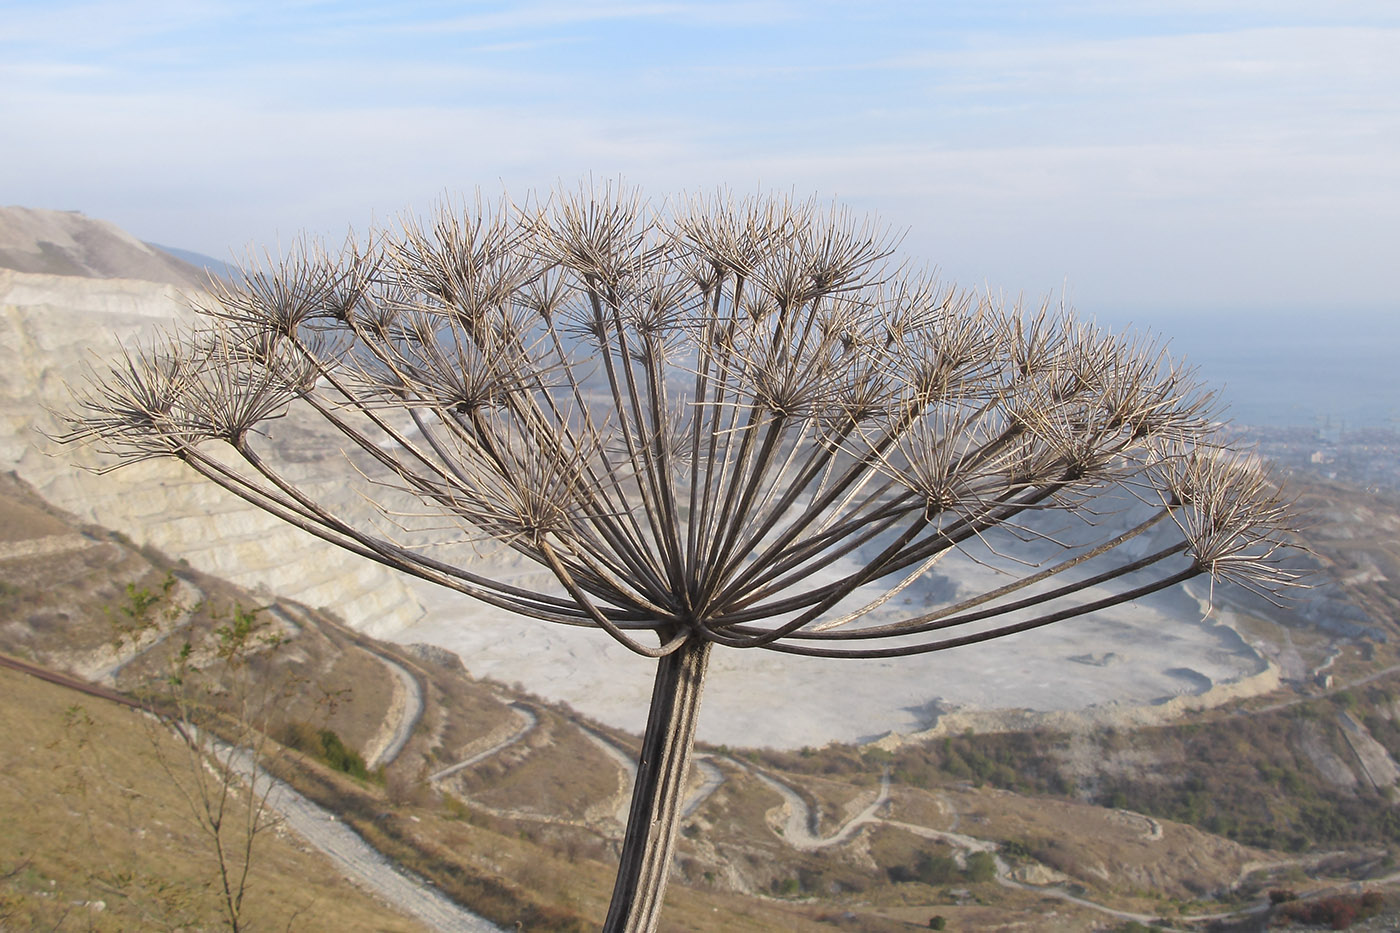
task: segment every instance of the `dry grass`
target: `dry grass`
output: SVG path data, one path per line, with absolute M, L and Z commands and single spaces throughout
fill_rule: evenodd
M 954 828 L 955 815 L 952 803 L 944 794 L 945 788 L 928 791 L 908 787 L 893 786 L 887 812 L 891 819 L 949 832 Z
M 220 924 L 213 862 L 178 793 L 163 779 L 155 752 L 178 758 L 176 739 L 139 714 L 8 671 L 0 670 L 0 703 L 6 711 L 6 749 L 0 767 L 0 876 L 18 871 L 0 886 L 0 926 L 10 929 L 42 929 L 66 917 L 66 927 L 99 931 L 174 928 L 215 929 Z M 422 929 L 349 884 L 323 856 L 307 851 L 298 838 L 281 830 L 261 836 L 246 914 L 257 929 L 332 929 L 344 931 L 409 931 Z
M 1110 931 L 1122 928 L 1124 921 L 1115 921 L 1099 913 L 1060 899 L 1006 889 L 998 892 L 996 904 L 989 904 L 970 892 L 967 897 L 943 897 L 929 903 L 874 908 L 870 913 L 904 930 L 927 929 L 931 916 L 944 916 L 948 931 L 977 931 L 981 933 L 1084 933 L 1088 931 Z
M 470 755 L 482 738 L 500 730 L 505 734 L 513 732 L 517 723 L 517 715 L 481 685 L 465 678 L 461 669 L 455 671 L 429 667 L 431 700 L 428 715 L 441 725 L 429 726 L 435 742 L 430 750 L 442 767 Z
M 293 697 L 285 712 L 285 719 L 312 723 L 332 729 L 352 748 L 363 749 L 376 736 L 398 690 L 397 679 L 377 657 L 348 639 L 334 628 L 309 619 L 296 637 L 295 644 L 287 646 L 305 657 L 294 669 L 305 685 Z
M 0 542 L 6 543 L 68 533 L 69 528 L 65 523 L 44 511 L 31 505 L 7 497 L 0 500 Z
M 448 801 L 420 781 L 425 774 L 511 733 L 519 719 L 503 702 L 518 696 L 505 687 L 474 680 L 457 666 L 397 653 L 426 683 L 427 710 L 405 753 L 389 769 L 389 788 L 358 782 L 298 757 L 293 778 L 313 796 L 339 810 L 370 842 L 501 924 L 543 930 L 593 929 L 605 910 L 616 857 L 615 827 L 574 825 L 618 793 L 620 770 L 582 731 L 568 711 L 535 703 L 541 725 L 521 743 L 464 774 L 465 803 Z M 23 819 L 0 819 L 0 877 L 18 868 L 3 887 L 13 916 L 50 924 L 63 912 L 86 923 L 85 902 L 105 901 L 93 929 L 140 928 L 210 907 L 189 837 L 146 781 L 138 742 L 115 739 L 141 720 L 91 699 L 78 702 L 98 725 L 65 724 L 63 699 L 42 716 L 25 710 L 41 691 L 0 680 L 8 718 L 42 729 L 16 740 L 24 755 L 0 760 L 0 816 L 23 813 Z M 946 847 L 892 828 L 866 827 L 845 845 L 798 854 L 772 829 L 780 797 L 743 768 L 717 757 L 727 781 L 687 823 L 666 911 L 667 930 L 844 929 L 882 931 L 926 926 L 929 915 L 944 914 L 951 929 L 1091 929 L 1098 913 L 990 884 L 978 885 L 962 903 L 951 903 L 942 888 L 889 881 L 888 869 Z M 1148 914 L 1231 883 L 1253 851 L 1165 820 L 1158 840 L 1145 820 L 1081 803 L 974 788 L 935 774 L 927 791 L 895 784 L 889 818 L 990 840 L 1019 842 L 1033 854 L 1018 864 L 1061 870 L 1095 899 Z M 56 662 L 111 638 L 105 610 L 122 602 L 127 582 L 158 590 L 168 567 L 110 538 L 93 547 L 38 558 L 0 559 L 0 643 Z M 377 729 L 394 686 L 391 675 L 367 649 L 368 642 L 319 613 L 305 612 L 300 630 L 277 656 L 282 671 L 300 686 L 285 713 L 310 720 L 327 693 L 339 698 L 327 721 L 354 748 Z M 819 807 L 820 833 L 829 834 L 876 789 L 881 764 L 850 749 L 834 748 L 802 756 L 763 755 L 764 768 Z M 268 836 L 279 848 L 255 883 L 259 925 L 278 930 L 289 912 L 356 902 L 328 868 L 312 869 L 285 859 L 319 860 Z M 218 581 L 175 567 L 214 607 L 256 604 L 253 597 Z M 124 685 L 158 678 L 174 639 L 127 669 Z M 334 911 L 301 928 L 410 929 L 405 921 L 336 921 Z M 61 519 L 24 500 L 31 532 L 66 533 Z M 1381 665 L 1354 653 L 1338 661 L 1349 670 Z M 96 744 L 75 738 L 86 728 L 115 738 Z M 530 819 L 492 816 L 486 808 L 534 812 Z M 204 631 L 218 620 L 197 613 L 193 630 Z M 768 895 L 794 879 L 800 887 L 781 898 Z
M 470 798 L 490 807 L 551 816 L 562 821 L 575 820 L 602 806 L 605 811 L 613 809 L 606 805 L 620 793 L 630 793 L 624 773 L 616 762 L 574 726 L 549 710 L 540 710 L 539 725 L 516 744 L 480 764 L 461 772 L 457 786 Z M 605 819 L 613 813 L 603 812 L 595 815 Z
M 121 604 L 125 584 L 150 578 L 158 583 L 159 577 L 140 556 L 110 541 L 82 549 L 0 560 L 0 580 L 4 593 L 4 624 L 0 624 L 0 649 L 30 658 L 50 666 L 65 668 L 72 658 L 93 652 L 110 644 L 113 630 L 103 610 Z
M 1138 902 L 1143 892 L 1185 900 L 1226 892 L 1243 879 L 1244 868 L 1251 862 L 1266 863 L 1276 856 L 1168 821 L 1155 821 L 1137 814 L 1082 803 L 1024 796 L 988 788 L 945 789 L 944 797 L 960 817 L 959 831 L 982 839 L 1023 844 L 1041 864 L 1064 873 L 1118 907 L 1151 907 Z

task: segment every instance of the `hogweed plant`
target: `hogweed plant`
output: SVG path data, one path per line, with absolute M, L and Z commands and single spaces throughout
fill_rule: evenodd
M 411 221 L 333 256 L 310 246 L 197 300 L 202 324 L 127 354 L 82 390 L 63 441 L 93 443 L 117 464 L 172 457 L 248 502 L 348 551 L 511 612 L 560 624 L 592 627 L 656 663 L 654 690 L 606 930 L 655 930 L 671 859 L 708 660 L 713 646 L 851 659 L 911 656 L 1000 638 L 1137 599 L 1203 574 L 1270 594 L 1294 582 L 1279 561 L 1287 540 L 1286 508 L 1255 460 L 1222 444 L 1208 395 L 1150 341 L 1112 336 L 1051 306 L 1028 312 L 940 285 L 893 262 L 894 239 L 875 223 L 784 198 L 694 199 L 659 209 L 636 194 L 610 189 L 557 195 L 543 205 L 442 208 L 427 226 Z M 342 436 L 349 456 L 343 478 L 381 506 L 379 516 L 340 510 L 273 462 L 266 425 L 300 408 Z M 398 533 L 406 494 L 460 538 L 495 542 L 547 570 L 558 586 L 540 591 L 493 577 L 489 562 L 456 559 Z M 983 554 L 999 575 L 995 587 L 903 614 L 893 599 L 953 551 Z M 1130 527 L 1100 521 L 1105 492 L 1141 502 Z

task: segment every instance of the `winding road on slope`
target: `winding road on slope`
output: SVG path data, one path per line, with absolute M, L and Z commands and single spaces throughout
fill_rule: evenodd
M 372 771 L 393 762 L 403 750 L 424 711 L 423 688 L 416 676 L 396 660 L 384 654 L 365 648 L 387 668 L 397 679 L 390 709 L 380 730 L 372 740 L 365 756 L 367 769 Z
M 725 779 L 723 773 L 713 762 L 710 755 L 696 755 L 693 760 L 695 768 L 704 775 L 701 787 L 694 792 L 684 805 L 682 811 L 682 818 L 689 818 L 722 786 Z
M 637 766 L 632 752 L 604 734 L 581 724 L 573 723 L 577 728 L 615 763 L 624 777 L 614 801 L 612 817 L 625 828 L 631 805 L 631 792 L 637 776 Z M 515 732 L 488 748 L 427 776 L 428 782 L 438 782 L 499 753 L 521 741 L 539 724 L 538 717 L 530 707 L 518 701 L 512 701 L 507 704 L 521 716 L 522 722 Z M 711 761 L 711 756 L 702 753 L 694 756 L 694 765 L 703 777 L 701 785 L 692 793 L 683 806 L 682 817 L 687 818 L 695 813 L 724 783 L 724 773 Z
M 363 651 L 380 661 L 394 677 L 392 695 L 389 706 L 378 730 L 364 745 L 361 752 L 370 771 L 395 762 L 411 737 L 425 711 L 425 687 L 423 678 L 412 670 L 399 658 L 385 651 L 371 639 L 347 625 L 328 618 L 324 613 L 314 612 L 304 605 L 287 600 L 278 600 L 271 608 L 272 613 L 294 629 L 304 625 L 333 630 Z
M 1119 919 L 1154 924 L 1163 929 L 1160 918 L 1152 915 L 1114 909 L 1074 895 L 1058 887 L 1029 884 L 1010 878 L 1011 867 L 996 854 L 998 843 L 951 831 L 944 831 L 878 816 L 890 798 L 888 770 L 883 774 L 880 789 L 874 801 L 827 837 L 819 837 L 812 831 L 813 815 L 805 800 L 792 788 L 764 773 L 733 759 L 725 759 L 750 773 L 782 796 L 787 814 L 782 830 L 782 839 L 800 851 L 813 851 L 847 842 L 864 825 L 880 824 L 899 829 L 924 838 L 942 842 L 962 852 L 983 852 L 992 854 L 996 863 L 997 883 L 1005 887 L 1060 899 Z M 1257 912 L 1257 907 L 1231 914 L 1223 914 L 1191 919 L 1209 920 Z M 945 801 L 953 815 L 953 827 L 960 821 L 957 812 Z
M 631 791 L 637 779 L 637 765 L 630 751 L 618 745 L 605 735 L 585 726 L 577 725 L 589 740 L 613 760 L 623 773 L 623 779 L 620 783 L 618 792 L 612 800 L 612 816 L 624 828 L 630 813 Z
M 869 823 L 886 822 L 876 815 L 889 799 L 889 775 L 887 770 L 882 776 L 880 789 L 874 802 L 849 820 L 830 837 L 819 837 L 813 832 L 814 816 L 806 801 L 792 788 L 759 770 L 746 766 L 732 759 L 727 760 L 746 770 L 783 797 L 787 816 L 782 833 L 784 840 L 798 851 L 812 851 L 840 844 L 848 840 L 863 826 Z
M 492 756 L 519 742 L 531 731 L 538 726 L 538 717 L 530 707 L 520 702 L 509 702 L 508 705 L 520 715 L 522 722 L 519 728 L 505 739 L 474 755 L 440 770 L 428 776 L 428 782 L 437 782 Z
M 418 877 L 407 872 L 369 845 L 352 829 L 340 822 L 334 814 L 302 796 L 289 786 L 256 766 L 249 752 L 215 742 L 213 747 L 220 760 L 227 762 L 245 782 L 253 782 L 256 788 L 267 788 L 266 804 L 280 814 L 285 824 L 330 858 L 345 875 L 358 881 L 405 913 L 441 933 L 505 933 L 499 927 L 460 906 Z
M 254 780 L 269 790 L 268 805 L 282 817 L 287 826 L 332 860 L 347 877 L 373 890 L 399 910 L 441 933 L 503 933 L 500 928 L 457 904 L 419 878 L 404 871 L 372 847 L 331 813 L 295 791 L 288 785 L 255 768 L 250 753 L 217 742 L 217 754 L 232 764 L 243 780 Z M 0 665 L 66 688 L 148 713 L 143 705 L 115 691 L 0 654 Z

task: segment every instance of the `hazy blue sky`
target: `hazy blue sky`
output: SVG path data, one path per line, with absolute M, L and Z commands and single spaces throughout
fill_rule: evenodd
M 1400 308 L 1400 3 L 1323 0 L 972 2 L 672 2 L 442 3 L 0 0 L 0 203 L 72 209 L 114 221 L 146 239 L 226 257 L 231 249 L 292 239 L 303 229 L 330 235 L 431 205 L 443 192 L 525 190 L 620 176 L 656 195 L 726 186 L 739 193 L 762 188 L 840 198 L 910 231 L 905 250 L 963 284 L 1037 295 L 1064 288 L 1082 311 L 1160 315 L 1173 308 Z

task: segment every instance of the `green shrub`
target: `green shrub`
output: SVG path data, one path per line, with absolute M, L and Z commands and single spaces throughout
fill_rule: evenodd
M 926 884 L 935 885 L 951 883 L 959 879 L 960 875 L 956 862 L 951 857 L 932 855 L 925 853 L 920 858 L 916 866 L 915 873 L 916 879 Z
M 966 875 L 968 882 L 979 883 L 991 881 L 996 878 L 997 870 L 995 857 L 990 852 L 976 852 L 967 857 L 966 864 Z
M 363 780 L 369 777 L 365 761 L 359 753 L 345 746 L 338 734 L 327 727 L 318 731 L 321 749 L 320 757 L 328 766 Z
M 359 753 L 345 745 L 337 733 L 328 728 L 317 728 L 305 722 L 288 722 L 278 729 L 275 736 L 283 745 L 312 756 L 333 769 L 366 781 L 370 778 L 365 761 Z
M 1000 851 L 1008 858 L 1019 860 L 1029 860 L 1033 857 L 1031 849 L 1025 842 L 1015 839 L 1002 841 L 999 847 Z

